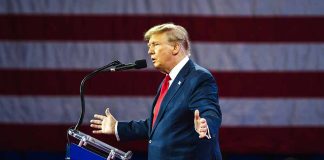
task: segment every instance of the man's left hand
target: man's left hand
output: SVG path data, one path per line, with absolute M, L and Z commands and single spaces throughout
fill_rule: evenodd
M 202 138 L 207 137 L 208 139 L 208 127 L 207 122 L 205 118 L 200 118 L 199 114 L 199 110 L 195 110 L 194 116 L 194 120 L 195 130 L 199 135 L 199 138 Z

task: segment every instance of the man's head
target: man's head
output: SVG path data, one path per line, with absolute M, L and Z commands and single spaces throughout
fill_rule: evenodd
M 164 24 L 158 25 L 151 28 L 145 33 L 144 37 L 147 42 L 148 40 L 148 53 L 151 57 L 154 67 L 161 71 L 165 73 L 169 73 L 173 67 L 181 61 L 186 55 L 190 56 L 190 44 L 188 34 L 186 30 L 182 27 L 178 25 L 175 25 L 171 23 Z

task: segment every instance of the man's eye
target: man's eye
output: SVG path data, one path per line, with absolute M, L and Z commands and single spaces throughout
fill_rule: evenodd
M 152 43 L 147 45 L 149 46 L 147 47 L 155 47 L 160 45 L 160 43 Z

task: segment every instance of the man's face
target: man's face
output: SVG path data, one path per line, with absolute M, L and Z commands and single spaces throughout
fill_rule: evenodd
M 169 73 L 173 66 L 172 67 L 173 60 L 172 62 L 173 55 L 172 53 L 174 49 L 174 47 L 168 40 L 166 33 L 158 33 L 160 34 L 155 34 L 150 37 L 148 44 L 148 53 L 150 56 L 152 60 L 154 67 L 162 72 L 167 73 Z

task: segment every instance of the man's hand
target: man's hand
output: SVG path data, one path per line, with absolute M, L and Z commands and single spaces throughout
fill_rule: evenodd
M 117 122 L 116 120 L 111 114 L 109 110 L 109 108 L 107 108 L 105 112 L 106 116 L 102 115 L 99 115 L 95 114 L 94 117 L 96 119 L 93 119 L 89 122 L 91 123 L 90 127 L 91 127 L 99 130 L 93 130 L 93 133 L 98 134 L 115 134 L 115 126 Z
M 207 131 L 208 133 L 208 127 L 207 122 L 205 118 L 200 118 L 199 114 L 199 110 L 195 110 L 194 117 L 194 123 L 196 132 L 199 134 L 199 138 L 202 138 L 207 137 L 208 139 Z

